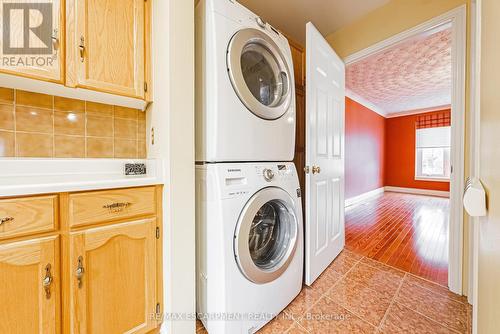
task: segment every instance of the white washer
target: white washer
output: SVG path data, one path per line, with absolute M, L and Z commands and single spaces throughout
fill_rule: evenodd
M 210 334 L 246 334 L 255 332 L 283 310 L 301 292 L 303 273 L 303 233 L 300 188 L 294 163 L 241 163 L 201 164 L 196 167 L 197 213 L 197 313 Z
M 268 161 L 292 161 L 294 156 L 295 134 L 295 89 L 292 57 L 288 40 L 278 31 L 234 0 L 201 0 L 196 8 L 196 162 Z

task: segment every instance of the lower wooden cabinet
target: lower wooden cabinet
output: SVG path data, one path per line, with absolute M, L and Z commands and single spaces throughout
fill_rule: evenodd
M 72 274 L 71 281 L 71 302 L 73 310 L 72 315 L 73 333 L 146 333 L 156 327 L 155 314 L 156 302 L 156 240 L 155 236 L 156 224 L 156 219 L 147 219 L 90 229 L 80 232 L 72 233 L 70 237 Z
M 60 333 L 60 299 L 59 238 L 54 236 L 26 241 L 16 242 L 0 245 L 0 333 L 44 333 Z
M 137 334 L 157 332 L 161 323 L 158 319 L 161 311 L 160 299 L 162 291 L 161 270 L 161 186 L 99 191 L 86 193 L 63 193 L 44 196 L 0 199 L 0 274 L 0 333 L 18 334 L 35 333 L 49 334 L 70 333 Z M 70 203 L 72 198 L 85 198 L 86 194 L 104 203 L 99 206 L 86 205 L 77 211 L 86 217 L 102 217 L 102 220 L 95 219 L 83 226 L 71 224 L 75 208 Z M 120 203 L 125 198 L 130 204 L 115 210 L 114 202 Z M 143 201 L 149 202 L 146 210 L 139 210 Z M 112 207 L 103 215 L 102 206 Z M 84 212 L 87 207 L 91 212 Z

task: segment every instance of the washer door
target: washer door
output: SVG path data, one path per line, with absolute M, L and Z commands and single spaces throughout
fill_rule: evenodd
M 227 62 L 228 72 L 234 89 L 243 104 L 255 115 L 264 119 L 271 120 L 278 119 L 286 113 L 291 101 L 291 92 L 290 88 L 291 82 L 290 69 L 278 46 L 268 35 L 257 29 L 248 28 L 239 31 L 232 38 L 229 44 L 227 54 Z
M 235 257 L 241 271 L 248 279 L 257 284 L 262 284 L 270 282 L 278 278 L 287 268 L 293 258 L 298 240 L 298 234 L 299 228 L 293 200 L 287 192 L 280 188 L 270 187 L 257 192 L 246 204 L 241 214 L 235 231 L 234 244 Z

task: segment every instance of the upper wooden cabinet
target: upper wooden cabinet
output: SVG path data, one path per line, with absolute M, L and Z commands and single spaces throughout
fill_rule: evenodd
M 63 84 L 69 87 L 77 87 L 134 98 L 150 100 L 151 89 L 148 85 L 150 76 L 150 21 L 151 1 L 137 0 L 44 0 L 42 4 L 29 2 L 5 4 L 15 6 L 21 6 L 10 11 L 9 37 L 0 48 L 0 52 L 3 57 L 0 72 Z M 26 28 L 22 17 L 24 12 L 30 14 L 30 27 L 41 22 L 45 22 L 49 25 L 42 31 Z M 37 50 L 32 47 L 39 47 L 49 45 L 52 50 L 50 54 L 46 54 L 44 50 Z M 43 6 L 38 10 L 29 11 L 29 6 Z M 50 5 L 49 12 L 44 5 Z
M 0 52 L 3 58 L 0 64 L 0 72 L 18 75 L 46 81 L 64 83 L 65 49 L 65 38 L 64 33 L 65 15 L 62 0 L 44 0 L 43 4 L 24 2 L 3 3 L 3 5 L 9 5 L 13 6 L 6 15 L 10 17 L 8 40 L 3 40 L 3 44 L 0 48 Z M 29 13 L 30 27 L 40 25 L 40 30 L 36 30 L 36 34 L 27 28 L 22 18 L 25 13 Z M 8 25 L 5 21 L 3 29 Z
M 47 334 L 60 333 L 60 276 L 58 250 L 60 244 L 57 236 L 38 239 L 2 245 L 0 245 L 0 294 L 2 302 L 0 304 L 0 333 L 38 333 Z
M 156 219 L 146 219 L 90 229 L 80 232 L 70 233 L 72 275 L 71 280 L 72 302 L 72 333 L 128 333 L 132 334 L 146 333 L 156 328 L 157 324 L 154 317 L 156 310 L 156 240 L 155 235 Z
M 75 38 L 71 47 L 77 50 L 76 68 L 77 72 L 76 79 L 76 86 L 132 97 L 144 98 L 145 92 L 145 0 L 76 0 L 75 17 Z

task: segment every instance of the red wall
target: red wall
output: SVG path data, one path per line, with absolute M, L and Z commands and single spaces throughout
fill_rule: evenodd
M 345 130 L 345 199 L 351 198 L 361 194 L 384 186 L 384 145 L 385 119 L 373 111 L 346 97 Z
M 415 181 L 415 147 L 416 143 L 415 124 L 417 117 L 423 114 L 404 116 L 386 119 L 385 148 L 385 185 L 390 186 L 436 190 L 449 191 L 449 182 L 419 181 Z M 443 111 L 432 112 L 426 114 L 438 113 Z

